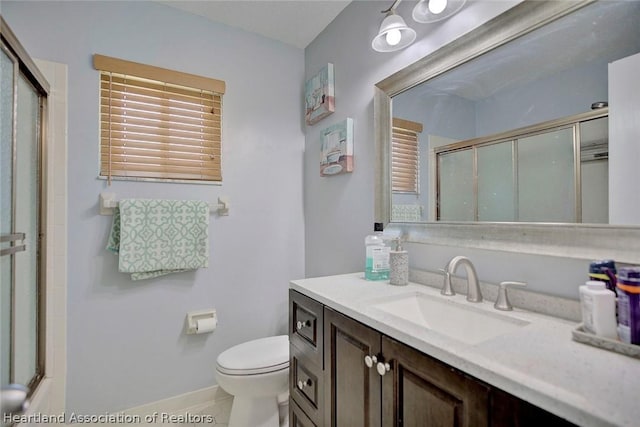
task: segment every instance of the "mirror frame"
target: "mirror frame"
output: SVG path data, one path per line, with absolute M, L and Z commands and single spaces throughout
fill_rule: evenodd
M 583 259 L 613 259 L 618 263 L 640 264 L 640 227 L 581 224 L 533 223 L 461 222 L 405 223 L 390 222 L 391 208 L 391 171 L 390 164 L 392 97 L 547 24 L 598 0 L 552 1 L 526 0 L 507 11 L 376 84 L 374 98 L 374 116 L 376 151 L 375 184 L 375 221 L 384 223 L 391 235 L 402 236 L 407 242 L 473 248 Z

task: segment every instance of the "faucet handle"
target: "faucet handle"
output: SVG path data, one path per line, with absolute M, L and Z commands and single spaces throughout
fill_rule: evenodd
M 504 311 L 510 311 L 514 309 L 510 302 L 508 298 L 507 289 L 509 287 L 526 287 L 526 282 L 506 281 L 499 284 L 498 292 L 498 296 L 494 305 L 496 309 Z
M 441 294 L 447 296 L 451 296 L 455 295 L 455 293 L 452 287 L 451 280 L 451 274 L 448 270 L 448 268 L 446 269 L 437 269 L 444 274 L 444 277 L 443 286 L 441 290 Z

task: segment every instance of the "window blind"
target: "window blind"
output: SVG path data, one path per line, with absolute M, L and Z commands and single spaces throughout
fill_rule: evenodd
M 398 118 L 393 118 L 392 123 L 392 166 L 391 170 L 392 178 L 392 192 L 414 193 L 418 193 L 419 189 L 419 157 L 418 134 L 422 132 L 422 124 Z
M 113 177 L 207 181 L 221 181 L 221 139 L 222 97 L 226 84 L 221 81 L 98 55 L 94 55 L 94 67 L 100 71 L 100 175 L 109 179 Z

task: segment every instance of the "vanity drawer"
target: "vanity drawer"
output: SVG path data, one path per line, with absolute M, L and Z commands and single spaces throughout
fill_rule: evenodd
M 293 290 L 290 290 L 289 307 L 289 334 L 291 343 L 304 352 L 306 357 L 310 359 L 322 369 L 323 363 L 323 308 L 322 304 L 307 297 Z
M 322 402 L 324 395 L 324 379 L 321 371 L 317 365 L 305 357 L 305 353 L 293 345 L 290 345 L 290 395 L 295 402 L 312 421 L 316 425 L 321 425 L 321 418 L 323 405 Z
M 289 427 L 317 427 L 311 420 L 300 408 L 293 400 L 290 400 L 290 408 Z

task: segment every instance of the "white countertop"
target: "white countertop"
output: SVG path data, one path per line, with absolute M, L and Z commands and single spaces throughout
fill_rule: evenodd
M 417 292 L 444 298 L 467 304 L 465 296 L 442 297 L 437 289 L 418 284 L 396 287 L 384 282 L 365 281 L 362 273 L 349 274 L 290 281 L 291 288 L 383 333 L 494 386 L 581 426 L 640 426 L 640 360 L 575 342 L 570 336 L 577 323 L 517 309 L 512 312 L 497 312 L 531 322 L 517 330 L 473 345 L 463 343 L 371 307 L 371 301 L 386 297 Z M 491 302 L 473 303 L 476 308 L 496 312 Z

